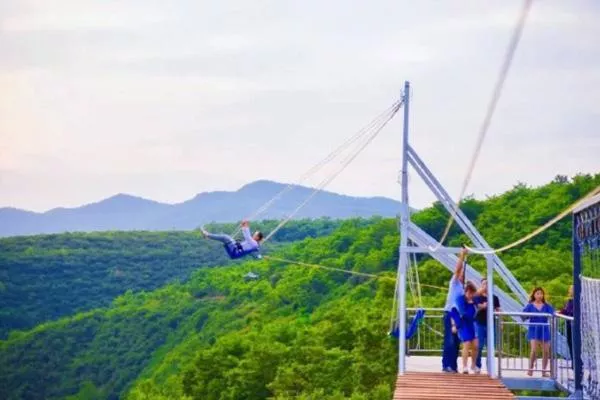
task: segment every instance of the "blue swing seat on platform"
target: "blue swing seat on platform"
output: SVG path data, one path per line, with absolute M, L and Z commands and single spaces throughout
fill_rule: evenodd
M 416 312 L 410 323 L 406 332 L 406 340 L 410 339 L 417 331 L 419 326 L 425 315 L 425 309 L 419 308 Z M 395 338 L 399 338 L 399 326 L 396 322 L 393 329 L 389 334 Z

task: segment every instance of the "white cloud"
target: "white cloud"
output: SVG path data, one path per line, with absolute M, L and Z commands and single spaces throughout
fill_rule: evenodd
M 147 1 L 146 5 L 110 0 L 99 2 L 71 0 L 61 0 L 50 2 L 43 0 L 14 0 L 5 2 L 10 7 L 10 3 L 14 4 L 14 10 L 21 10 L 8 15 L 3 18 L 2 30 L 6 32 L 31 32 L 101 30 L 130 30 L 164 22 L 166 18 L 163 11 L 152 7 L 152 3 Z
M 180 201 L 203 190 L 232 189 L 257 178 L 291 181 L 396 99 L 406 78 L 412 81 L 411 141 L 453 194 L 458 192 L 481 119 L 520 7 L 521 1 L 478 2 L 398 1 L 356 2 L 232 1 L 228 2 L 164 1 L 6 0 L 0 6 L 0 84 L 4 89 L 0 103 L 0 204 L 39 209 L 90 201 L 119 192 L 130 192 L 164 201 Z M 469 190 L 478 195 L 506 190 L 519 180 L 539 185 L 559 173 L 598 172 L 598 110 L 600 98 L 598 7 L 592 2 L 536 1 Z M 330 188 L 349 194 L 400 196 L 396 182 L 400 161 L 401 118 L 397 118 Z M 433 198 L 417 186 L 411 198 L 420 207 Z

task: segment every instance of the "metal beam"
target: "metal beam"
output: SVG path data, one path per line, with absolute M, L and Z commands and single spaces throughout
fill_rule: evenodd
M 495 358 L 495 336 L 494 299 L 495 292 L 494 285 L 494 279 L 493 275 L 494 269 L 492 259 L 490 255 L 486 256 L 487 274 L 487 313 L 486 317 L 487 321 L 487 344 L 486 342 L 487 350 L 487 367 L 488 375 L 493 378 L 497 377 Z
M 408 192 L 408 165 L 407 150 L 408 146 L 409 110 L 410 84 L 406 80 L 402 99 L 404 110 L 403 138 L 401 182 L 402 196 L 402 202 L 400 211 L 401 221 L 400 244 L 399 249 L 406 248 L 408 244 L 408 227 L 410 220 L 410 212 Z M 405 361 L 406 343 L 406 273 L 409 265 L 408 252 L 399 250 L 398 275 L 398 307 L 399 329 L 399 348 L 398 371 L 399 375 L 404 375 L 406 367 Z
M 448 212 L 455 215 L 455 220 L 462 229 L 478 247 L 486 249 L 492 249 L 489 245 L 478 231 L 455 203 L 439 182 L 421 159 L 413 148 L 409 146 L 408 151 L 408 158 L 410 163 Z M 492 257 L 497 270 L 500 275 L 514 293 L 520 300 L 523 305 L 528 301 L 528 294 L 500 259 L 497 255 L 493 254 Z
M 435 247 L 440 244 L 417 225 L 410 221 L 409 226 L 409 239 L 421 247 Z M 495 286 L 495 291 L 501 302 L 502 308 L 507 311 L 520 312 L 523 308 L 520 302 L 517 301 L 499 288 Z M 441 252 L 434 252 L 429 254 L 439 262 L 446 267 L 449 271 L 454 272 L 458 258 L 453 254 Z M 480 284 L 482 275 L 468 264 L 466 264 L 465 275 L 467 279 L 472 281 L 477 284 Z
M 405 251 L 409 253 L 421 253 L 428 254 L 437 252 L 442 253 L 459 254 L 463 248 L 453 247 L 430 247 L 410 246 L 400 248 L 401 251 Z M 480 250 L 488 250 L 486 249 L 477 249 Z

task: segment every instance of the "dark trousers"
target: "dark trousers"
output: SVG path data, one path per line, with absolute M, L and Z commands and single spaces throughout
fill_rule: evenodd
M 442 359 L 442 369 L 446 370 L 445 369 L 449 368 L 455 371 L 458 371 L 457 359 L 459 352 L 460 342 L 457 334 L 452 333 L 452 327 L 450 313 L 448 312 L 444 312 L 443 322 L 444 324 L 444 337 Z
M 487 325 L 476 323 L 477 333 L 477 337 L 479 342 L 478 347 L 478 354 L 476 362 L 476 366 L 481 369 L 482 363 L 482 356 L 483 348 L 486 347 L 487 349 Z M 498 333 L 497 325 L 495 325 L 495 332 L 494 337 L 497 344 Z

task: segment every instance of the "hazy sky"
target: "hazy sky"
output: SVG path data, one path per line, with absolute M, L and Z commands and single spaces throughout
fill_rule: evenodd
M 411 132 L 413 145 L 454 196 L 458 193 L 486 105 L 522 1 L 406 1 L 394 0 L 352 1 L 304 1 L 24 0 L 1 0 L 0 5 L 0 204 L 35 210 L 86 203 L 123 192 L 166 202 L 181 202 L 204 190 L 233 190 L 257 178 L 291 182 L 398 98 L 404 80 L 412 81 Z M 501 100 L 468 191 L 479 197 L 504 191 L 520 180 L 533 185 L 545 183 L 557 175 L 600 171 L 600 2 L 594 1 L 537 0 L 534 5 Z M 355 195 L 383 195 L 398 198 L 402 119 L 399 115 L 348 170 L 329 186 L 330 190 Z M 415 206 L 424 206 L 433 199 L 412 174 L 411 200 Z

